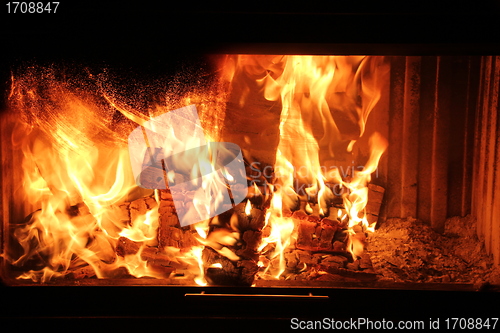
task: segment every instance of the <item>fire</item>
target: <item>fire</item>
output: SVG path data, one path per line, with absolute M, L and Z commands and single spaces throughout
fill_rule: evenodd
M 232 196 L 229 216 L 213 216 L 214 208 L 206 202 L 224 203 L 223 193 L 235 179 L 225 168 L 215 168 L 216 151 L 211 148 L 201 149 L 208 141 L 217 139 L 220 124 L 214 120 L 210 133 L 199 132 L 183 140 L 177 132 L 185 128 L 173 129 L 163 135 L 149 135 L 162 127 L 157 117 L 172 108 L 167 105 L 158 105 L 140 113 L 105 89 L 97 95 L 74 92 L 55 79 L 49 82 L 43 94 L 36 93 L 31 80 L 14 79 L 9 98 L 14 108 L 24 110 L 25 118 L 14 131 L 13 139 L 23 152 L 23 189 L 27 200 L 35 209 L 28 222 L 16 228 L 14 235 L 22 249 L 21 256 L 7 259 L 15 266 L 42 262 L 44 267 L 36 266 L 18 278 L 44 282 L 52 278 L 62 277 L 82 267 L 89 267 L 97 278 L 113 278 L 121 268 L 134 277 L 167 278 L 170 272 L 152 265 L 147 259 L 152 253 L 186 268 L 198 285 L 206 285 L 205 268 L 222 268 L 225 264 L 204 262 L 206 246 L 227 260 L 237 263 L 243 256 L 235 249 L 255 233 L 263 233 L 256 246 L 258 253 L 253 257 L 261 278 L 284 279 L 287 267 L 287 250 L 294 246 L 298 236 L 297 225 L 291 213 L 300 210 L 319 219 L 335 217 L 349 228 L 349 250 L 357 258 L 364 252 L 363 234 L 374 231 L 375 225 L 369 223 L 365 213 L 368 197 L 368 185 L 388 144 L 380 133 L 371 134 L 369 156 L 361 168 L 343 174 L 331 166 L 333 160 L 349 165 L 358 142 L 365 134 L 367 119 L 381 95 L 376 73 L 384 62 L 380 57 L 312 56 L 259 56 L 241 55 L 227 57 L 221 75 L 232 85 L 239 71 L 255 83 L 266 100 L 280 104 L 279 132 L 272 178 L 266 177 L 267 184 L 251 182 L 241 218 L 236 214 L 237 207 Z M 174 237 L 185 234 L 189 241 L 185 247 L 159 246 L 161 223 L 165 203 L 160 198 L 166 193 L 156 190 L 139 196 L 133 169 L 126 140 L 120 132 L 129 133 L 137 127 L 148 140 L 141 159 L 155 156 L 157 147 L 170 147 L 168 152 L 179 156 L 171 160 L 164 158 L 154 181 L 163 182 L 163 188 L 171 195 L 189 196 L 182 207 L 176 207 L 176 215 L 186 210 L 186 220 L 198 216 L 204 221 L 182 228 L 175 226 Z M 241 219 L 251 220 L 259 209 L 263 209 L 264 223 L 245 235 L 241 225 Z M 185 184 L 200 185 L 201 175 L 204 194 L 167 191 L 168 184 Z M 218 90 L 199 95 L 193 94 L 182 99 L 183 106 L 200 101 L 219 98 Z M 332 207 L 335 196 L 332 183 L 342 190 L 343 210 Z M 118 256 L 117 252 L 122 238 L 129 240 L 133 250 Z M 144 207 L 132 216 L 131 201 L 141 199 Z M 248 91 L 244 90 L 237 102 L 241 106 L 248 104 Z M 167 171 L 166 163 L 171 163 L 184 172 Z M 115 125 L 114 118 L 125 118 L 128 125 Z M 200 119 L 208 122 L 208 112 L 201 112 Z M 166 228 L 174 228 L 167 218 Z M 301 271 L 310 267 L 304 264 Z M 189 155 L 178 152 L 190 151 Z
M 247 200 L 247 202 L 245 206 L 245 213 L 248 217 L 249 216 L 251 215 L 251 207 L 252 209 L 250 201 L 251 200 Z
M 269 259 L 278 259 L 278 267 L 271 273 L 274 278 L 278 279 L 285 270 L 286 265 L 285 264 L 284 251 L 291 243 L 292 238 L 291 238 L 294 228 L 293 220 L 282 216 L 282 196 L 278 188 L 278 192 L 275 192 L 271 201 L 271 205 L 269 209 L 269 213 L 266 217 L 267 221 L 271 227 L 271 232 L 269 236 L 263 239 L 258 251 L 261 251 L 270 244 L 274 246 L 274 250 L 270 254 Z M 267 271 L 267 268 L 264 272 L 264 275 Z
M 203 248 L 201 247 L 193 247 L 192 252 L 196 261 L 199 270 L 199 274 L 195 279 L 195 281 L 198 285 L 203 286 L 207 285 L 207 282 L 204 276 L 204 268 L 203 264 L 202 255 Z
M 159 217 L 157 209 L 152 209 L 142 216 L 137 217 L 133 222 L 131 226 L 125 226 L 119 234 L 121 237 L 125 237 L 133 241 L 137 242 L 154 241 L 157 235 L 156 234 L 158 226 L 158 219 Z
M 263 240 L 259 249 L 263 250 L 273 243 L 274 247 L 271 258 L 279 258 L 278 271 L 272 275 L 278 279 L 284 270 L 283 253 L 289 245 L 294 232 L 293 220 L 282 216 L 282 210 L 297 210 L 301 201 L 305 203 L 302 208 L 309 214 L 315 214 L 320 217 L 329 216 L 331 203 L 334 196 L 330 187 L 326 186 L 326 182 L 335 183 L 344 190 L 343 199 L 346 210 L 345 216 L 338 210 L 338 218 L 342 220 L 347 216 L 351 237 L 349 249 L 356 257 L 362 253 L 362 245 L 355 239 L 354 226 L 361 225 L 364 231 L 374 231 L 374 225 L 369 225 L 364 214 L 371 174 L 376 170 L 380 158 L 387 146 L 387 141 L 378 133 L 374 134 L 370 140 L 370 157 L 362 171 L 355 171 L 349 178 L 341 176 L 337 169 L 327 169 L 323 163 L 325 151 L 329 159 L 342 158 L 352 152 L 356 142 L 364 134 L 366 122 L 371 111 L 380 98 L 380 90 L 375 73 L 381 65 L 382 58 L 367 57 L 303 56 L 257 56 L 243 55 L 230 58 L 231 65 L 226 76 L 233 79 L 236 72 L 245 73 L 246 77 L 253 79 L 261 89 L 266 100 L 281 102 L 280 138 L 276 153 L 275 170 L 276 179 L 273 196 L 266 221 L 271 227 L 270 235 Z M 244 95 L 239 102 L 243 105 L 246 103 Z
M 350 189 L 350 194 L 344 196 L 344 201 L 349 217 L 349 228 L 360 223 L 366 228 L 373 230 L 374 226 L 370 226 L 365 218 L 359 217 L 359 213 L 364 209 L 367 203 L 368 197 L 367 193 L 368 193 L 367 185 L 371 179 L 371 174 L 375 171 L 381 156 L 386 149 L 388 144 L 386 139 L 382 137 L 379 133 L 375 132 L 370 139 L 371 154 L 369 159 L 362 171 L 356 171 L 351 182 L 343 182 L 343 185 Z
M 129 153 L 123 133 L 127 133 L 136 126 L 155 126 L 154 122 L 149 122 L 155 114 L 166 112 L 165 107 L 159 105 L 147 115 L 125 106 L 112 94 L 96 89 L 97 93 L 83 91 L 75 92 L 48 71 L 41 73 L 34 70 L 13 78 L 9 100 L 12 108 L 20 113 L 20 120 L 13 131 L 13 144 L 21 148 L 23 156 L 22 164 L 24 200 L 34 207 L 34 212 L 24 223 L 17 226 L 13 233 L 22 249 L 22 254 L 12 257 L 7 253 L 2 254 L 13 266 L 34 267 L 18 278 L 44 282 L 56 277 L 63 277 L 83 269 L 99 278 L 113 278 L 123 267 L 130 276 L 166 278 L 169 272 L 151 266 L 147 259 L 158 245 L 160 194 L 158 190 L 151 191 L 145 207 L 137 213 L 130 207 L 131 201 L 140 198 L 136 193 L 143 191 L 138 188 L 132 172 Z M 166 248 L 156 254 L 159 258 L 188 266 L 198 284 L 205 284 L 201 242 L 181 252 Z M 133 248 L 121 256 L 117 254 L 120 238 L 128 239 Z M 112 116 L 118 113 L 130 120 L 122 122 L 119 128 L 112 129 Z M 208 222 L 195 226 L 202 238 L 207 238 L 208 226 Z M 216 136 L 214 132 L 207 132 L 207 137 Z M 196 137 L 188 145 L 197 145 Z M 174 144 L 179 143 L 175 136 L 171 136 Z M 200 168 L 211 167 L 200 163 Z M 214 186 L 209 181 L 206 186 Z

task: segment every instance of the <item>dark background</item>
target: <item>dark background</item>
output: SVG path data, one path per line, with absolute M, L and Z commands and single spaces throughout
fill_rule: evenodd
M 132 3 L 121 1 L 99 1 L 61 0 L 56 13 L 28 14 L 8 14 L 5 0 L 0 11 L 0 88 L 2 92 L 0 109 L 4 109 L 11 68 L 35 62 L 42 65 L 62 62 L 98 66 L 122 66 L 137 72 L 172 73 L 180 62 L 201 57 L 208 53 L 369 54 L 394 55 L 456 54 L 469 55 L 500 54 L 500 47 L 498 34 L 500 17 L 500 0 L 472 1 L 460 2 L 447 0 L 436 3 L 429 1 L 327 1 L 322 2 L 308 1 L 298 4 L 283 1 L 270 4 L 263 1 L 250 1 L 227 5 L 212 1 L 197 3 L 186 1 L 169 2 L 137 1 Z
M 430 1 L 306 1 L 300 4 L 282 1 L 270 3 L 263 1 L 249 1 L 228 5 L 213 1 L 198 3 L 187 1 L 168 2 L 140 1 L 136 2 L 61 0 L 56 13 L 28 14 L 8 14 L 5 0 L 0 11 L 0 90 L 6 92 L 12 68 L 30 62 L 41 64 L 65 62 L 103 66 L 122 66 L 138 71 L 171 73 L 179 62 L 200 57 L 210 53 L 257 53 L 342 54 L 421 55 L 454 54 L 469 55 L 500 54 L 499 36 L 500 0 L 470 1 L 462 2 L 446 0 L 435 3 Z M 5 92 L 0 106 L 5 106 Z
M 56 14 L 8 14 L 5 3 L 1 11 L 3 53 L 13 58 L 35 55 L 42 57 L 78 57 L 96 59 L 109 57 L 131 60 L 148 58 L 169 57 L 172 53 L 213 52 L 226 51 L 241 44 L 255 43 L 278 44 L 288 43 L 385 44 L 471 43 L 476 44 L 497 42 L 500 1 L 496 0 L 458 2 L 446 0 L 437 2 L 425 1 L 406 2 L 369 1 L 329 1 L 324 3 L 311 1 L 300 5 L 285 2 L 270 4 L 257 1 L 251 1 L 225 6 L 213 1 L 201 3 L 182 2 L 174 3 L 143 1 L 128 3 L 121 1 L 67 1 L 61 0 Z M 422 49 L 415 52 L 426 52 Z

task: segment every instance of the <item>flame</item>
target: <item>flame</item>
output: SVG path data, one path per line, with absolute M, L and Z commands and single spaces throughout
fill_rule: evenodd
M 292 218 L 284 218 L 282 215 L 282 196 L 279 189 L 274 194 L 271 200 L 271 204 L 266 217 L 266 226 L 268 222 L 271 227 L 271 231 L 269 236 L 262 239 L 262 242 L 258 249 L 259 252 L 269 245 L 273 245 L 274 249 L 271 253 L 269 257 L 271 260 L 277 258 L 279 263 L 272 274 L 274 278 L 278 279 L 285 270 L 286 264 L 284 256 L 284 252 L 291 243 L 291 237 L 294 230 L 294 224 Z M 268 266 L 264 273 L 265 274 L 270 266 Z
M 155 121 L 155 116 L 176 108 L 167 104 L 140 111 L 128 105 L 100 83 L 98 97 L 91 93 L 75 92 L 52 76 L 45 73 L 40 84 L 32 78 L 13 77 L 9 99 L 14 109 L 21 110 L 24 115 L 14 131 L 13 141 L 22 151 L 23 189 L 27 200 L 36 210 L 30 221 L 16 228 L 14 235 L 22 249 L 22 255 L 8 260 L 14 265 L 20 266 L 41 259 L 45 267 L 23 273 L 19 278 L 43 282 L 55 277 L 62 277 L 78 267 L 91 267 L 98 278 L 111 278 L 119 267 L 125 267 L 133 277 L 166 277 L 142 258 L 149 248 L 157 246 L 160 211 L 159 192 L 155 192 L 155 204 L 133 219 L 121 216 L 121 207 L 128 204 L 130 195 L 137 187 L 129 164 L 130 158 L 123 134 L 140 125 L 144 133 L 157 130 L 162 126 Z M 264 186 L 264 197 L 261 204 L 254 198 L 263 196 L 255 181 L 243 211 L 249 217 L 252 212 L 252 201 L 256 208 L 266 209 L 264 227 L 267 233 L 258 247 L 261 276 L 277 279 L 284 278 L 286 270 L 285 251 L 293 245 L 297 232 L 294 220 L 283 213 L 300 209 L 319 217 L 334 215 L 335 211 L 331 206 L 334 195 L 329 185 L 333 183 L 343 189 L 344 210 L 337 210 L 337 219 L 346 223 L 350 234 L 348 249 L 357 257 L 365 250 L 361 234 L 374 231 L 375 225 L 369 224 L 365 212 L 368 196 L 368 185 L 388 142 L 378 133 L 370 134 L 370 155 L 363 168 L 346 175 L 326 166 L 326 161 L 348 159 L 365 133 L 367 119 L 381 95 L 379 80 L 383 57 L 238 55 L 227 57 L 221 75 L 232 84 L 240 76 L 253 81 L 266 99 L 281 105 L 279 128 L 280 134 L 274 166 L 275 179 Z M 192 194 L 191 202 L 182 208 L 200 216 L 212 215 L 214 208 L 208 203 L 223 204 L 222 193 L 234 179 L 224 168 L 218 169 L 214 166 L 214 152 L 202 153 L 199 148 L 209 141 L 217 139 L 221 124 L 214 120 L 213 126 L 204 126 L 209 132 L 183 140 L 173 132 L 149 138 L 147 151 L 152 152 L 155 147 L 172 147 L 168 154 L 191 148 L 190 156 L 184 155 L 170 161 L 186 173 L 177 173 L 162 167 L 167 182 L 200 184 L 204 191 Z M 207 284 L 204 274 L 203 249 L 208 246 L 233 261 L 241 259 L 235 248 L 243 240 L 237 216 L 233 215 L 228 223 L 216 217 L 191 225 L 190 230 L 196 231 L 198 243 L 186 249 L 165 249 L 163 254 L 175 261 L 185 263 L 198 286 Z M 210 98 L 225 106 L 224 94 L 215 90 L 198 96 L 193 93 L 178 99 L 182 106 L 201 101 L 197 106 L 208 108 Z M 137 253 L 118 256 L 116 252 L 119 237 L 126 237 L 138 246 Z M 237 104 L 243 107 L 248 103 L 249 89 L 243 89 Z M 113 123 L 118 116 L 127 119 L 127 125 Z M 211 124 L 208 114 L 201 112 L 200 119 Z M 43 94 L 36 89 L 38 84 L 44 87 Z
M 119 234 L 120 236 L 125 237 L 135 242 L 142 242 L 155 240 L 157 235 L 158 221 L 159 215 L 157 209 L 153 209 L 148 211 L 145 215 L 139 216 L 133 221 L 131 226 L 128 226 L 122 229 Z
M 341 221 L 349 217 L 348 227 L 352 230 L 355 225 L 361 224 L 366 231 L 374 230 L 374 225 L 369 225 L 364 215 L 368 194 L 367 185 L 370 181 L 371 174 L 376 170 L 380 158 L 387 146 L 387 141 L 378 133 L 373 134 L 370 140 L 370 157 L 362 171 L 356 171 L 350 179 L 341 176 L 338 169 L 329 170 L 321 163 L 326 153 L 328 159 L 343 158 L 352 152 L 357 140 L 363 136 L 367 119 L 381 95 L 379 76 L 384 74 L 386 69 L 382 64 L 384 58 L 376 57 L 314 56 L 261 56 L 241 55 L 232 57 L 226 75 L 232 80 L 238 75 L 254 81 L 261 90 L 267 100 L 280 102 L 282 107 L 280 121 L 280 140 L 276 151 L 275 172 L 276 179 L 271 205 L 266 216 L 266 224 L 271 227 L 270 236 L 263 239 L 259 250 L 263 250 L 271 244 L 275 246 L 270 258 L 279 257 L 279 270 L 274 276 L 279 277 L 284 271 L 283 251 L 291 244 L 290 239 L 293 235 L 293 223 L 282 216 L 282 209 L 296 210 L 299 206 L 299 201 L 305 201 L 303 208 L 308 214 L 316 214 L 321 217 L 330 215 L 330 204 L 333 198 L 333 192 L 325 183 L 332 182 L 349 192 L 343 196 L 346 213 L 343 217 L 342 212 L 338 211 L 338 217 Z M 350 239 L 351 249 L 358 254 L 361 250 L 355 240 Z M 247 96 L 244 92 L 240 100 L 240 106 L 245 105 Z
M 257 197 L 262 195 L 262 194 L 259 188 L 254 181 L 253 185 L 254 191 L 254 196 L 256 196 Z
M 247 202 L 245 206 L 245 213 L 248 217 L 249 216 L 251 215 L 251 211 L 252 207 L 250 201 L 251 200 L 247 200 Z
M 365 217 L 359 217 L 359 214 L 366 206 L 368 198 L 368 190 L 367 185 L 371 179 L 371 174 L 375 171 L 381 156 L 388 146 L 387 140 L 381 136 L 377 131 L 370 138 L 369 144 L 370 142 L 371 153 L 368 161 L 362 171 L 355 171 L 353 178 L 350 182 L 343 182 L 343 185 L 350 189 L 350 193 L 344 196 L 344 202 L 349 218 L 349 227 L 352 227 L 357 224 L 362 223 L 362 225 L 368 228 L 369 226 Z
M 17 278 L 44 282 L 57 277 L 62 277 L 82 267 L 88 267 L 99 278 L 112 278 L 120 268 L 124 267 L 131 276 L 165 278 L 165 272 L 154 269 L 144 257 L 147 248 L 157 246 L 160 195 L 158 190 L 154 194 L 155 204 L 148 207 L 146 211 L 132 219 L 122 211 L 138 190 L 131 168 L 126 136 L 138 125 L 143 126 L 143 130 L 155 130 L 154 116 L 175 108 L 167 105 L 157 105 L 147 112 L 135 110 L 121 101 L 111 89 L 104 87 L 99 80 L 95 89 L 75 89 L 65 82 L 60 81 L 51 69 L 33 68 L 12 78 L 12 85 L 9 97 L 10 108 L 20 114 L 12 135 L 13 144 L 21 149 L 23 157 L 22 162 L 24 200 L 33 206 L 35 211 L 27 222 L 16 227 L 13 233 L 22 249 L 22 253 L 13 255 L 4 252 L 4 256 L 12 265 L 21 266 L 34 262 L 45 267 L 38 269 L 30 269 Z M 198 244 L 181 252 L 167 249 L 161 254 L 175 262 L 181 261 L 187 263 L 196 278 L 196 283 L 204 284 L 202 256 L 203 245 Z M 117 255 L 116 250 L 119 237 L 126 237 L 138 246 L 138 251 L 133 254 Z M 200 237 L 207 238 L 208 221 L 195 225 Z M 216 138 L 218 125 L 215 121 L 208 127 L 207 138 Z M 200 101 L 207 96 L 196 95 L 192 98 L 185 98 L 181 103 Z M 128 120 L 116 123 L 114 119 L 119 113 Z M 196 146 L 200 142 L 193 138 L 188 142 L 181 143 Z M 201 161 L 199 167 L 203 170 L 212 166 Z M 173 147 L 181 142 L 172 135 Z M 177 175 L 168 173 L 168 179 L 176 180 Z M 199 110 L 207 107 L 205 102 L 199 102 Z M 163 143 L 150 140 L 149 144 Z M 202 112 L 203 121 L 208 121 Z M 213 186 L 209 181 L 206 186 Z M 82 83 L 88 84 L 85 78 Z
M 40 205 L 40 211 L 33 215 L 30 224 L 20 228 L 15 232 L 24 250 L 24 254 L 14 261 L 13 265 L 20 265 L 36 256 L 47 257 L 47 267 L 38 273 L 43 281 L 49 276 L 47 272 L 53 270 L 53 274 L 63 274 L 71 268 L 85 263 L 95 268 L 97 277 L 106 275 L 103 262 L 113 261 L 115 243 L 121 232 L 125 232 L 123 222 L 116 218 L 116 204 L 120 203 L 134 185 L 133 180 L 125 174 L 125 162 L 128 157 L 125 149 L 112 152 L 104 148 L 100 151 L 96 148 L 85 151 L 74 151 L 71 143 L 67 149 L 57 150 L 49 143 L 37 138 L 32 146 L 24 145 L 24 164 L 34 166 L 34 169 L 24 168 L 25 189 L 28 201 L 34 204 Z M 135 231 L 127 229 L 133 235 L 139 237 L 142 224 L 147 230 L 143 228 L 142 235 L 148 234 L 150 240 L 156 236 L 153 225 L 143 224 L 152 217 L 151 213 L 142 221 L 134 221 Z M 73 216 L 67 212 L 72 207 L 77 207 L 79 203 L 78 213 Z M 34 183 L 38 190 L 32 191 Z
M 203 247 L 193 247 L 191 251 L 195 258 L 198 266 L 199 272 L 199 276 L 195 277 L 195 281 L 198 285 L 202 286 L 206 286 L 208 284 L 204 276 L 204 268 L 202 256 Z

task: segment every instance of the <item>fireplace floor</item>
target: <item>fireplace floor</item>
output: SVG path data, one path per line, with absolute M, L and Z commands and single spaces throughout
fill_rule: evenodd
M 485 251 L 484 242 L 477 237 L 476 230 L 476 221 L 470 216 L 464 217 L 454 217 L 447 220 L 444 234 L 437 233 L 427 225 L 412 218 L 403 219 L 395 218 L 389 219 L 378 228 L 368 239 L 367 251 L 370 255 L 373 265 L 379 276 L 379 281 L 398 282 L 455 283 L 470 283 L 476 285 L 490 284 L 495 285 L 500 284 L 500 269 L 494 265 L 492 257 L 487 255 Z

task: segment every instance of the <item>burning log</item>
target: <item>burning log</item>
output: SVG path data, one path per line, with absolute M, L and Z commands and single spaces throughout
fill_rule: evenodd
M 199 241 L 195 238 L 196 231 L 188 229 L 186 230 L 179 228 L 167 226 L 161 228 L 159 232 L 159 248 L 162 249 L 166 247 L 175 247 L 180 249 L 189 248 L 193 246 L 199 245 Z
M 347 269 L 339 268 L 336 274 L 346 277 L 353 278 L 357 280 L 366 281 L 372 281 L 377 279 L 377 274 L 373 272 L 369 271 L 357 270 L 351 270 Z
M 96 272 L 92 266 L 85 266 L 80 268 L 79 268 L 72 271 L 67 274 L 66 277 L 72 279 L 79 279 L 92 278 L 96 276 Z
M 131 222 L 135 221 L 138 217 L 143 216 L 150 210 L 156 207 L 158 205 L 153 197 L 144 197 L 138 199 L 131 202 L 129 206 L 130 216 L 130 220 Z
M 193 246 L 199 245 L 199 243 L 195 236 L 196 232 L 188 227 L 181 228 L 171 193 L 167 189 L 160 192 L 160 201 L 158 209 L 159 216 L 158 241 L 158 247 L 160 250 L 168 247 L 175 247 L 180 249 L 189 248 Z
M 120 237 L 117 244 L 116 248 L 116 252 L 118 256 L 124 257 L 128 255 L 135 255 L 140 251 L 140 255 L 142 259 L 146 261 L 150 264 L 156 266 L 161 266 L 165 269 L 165 273 L 169 273 L 175 269 L 187 269 L 187 265 L 180 263 L 173 258 L 163 253 L 155 247 L 143 247 L 141 251 L 141 248 L 141 244 L 132 241 L 124 237 Z
M 353 281 L 369 281 L 377 279 L 377 275 L 370 264 L 371 262 L 368 256 L 363 257 L 363 260 L 352 261 L 352 257 L 339 254 L 313 253 L 302 250 L 295 250 L 285 254 L 287 265 L 287 269 L 289 272 L 287 279 L 293 280 L 340 281 L 338 282 Z
M 243 233 L 243 240 L 241 248 L 236 251 L 237 255 L 243 258 L 251 259 L 257 261 L 259 257 L 257 250 L 262 238 L 262 232 L 258 231 L 248 230 Z
M 335 241 L 333 244 L 333 252 L 346 252 L 347 248 L 346 247 L 346 243 L 342 241 Z
M 348 258 L 344 256 L 340 255 L 329 255 L 325 257 L 321 260 L 320 264 L 326 267 L 333 268 L 342 268 L 346 267 L 348 262 Z
M 162 191 L 158 212 L 160 216 L 159 219 L 160 231 L 164 227 L 170 226 L 171 227 L 180 227 L 179 219 L 178 219 L 174 203 L 172 197 L 170 193 L 164 195 Z
M 339 222 L 326 218 L 320 219 L 315 216 L 310 216 L 301 211 L 297 211 L 292 216 L 298 226 L 298 237 L 296 245 L 298 249 L 319 252 L 329 252 L 333 251 L 333 243 L 335 235 L 341 228 Z
M 359 251 L 360 257 L 356 259 L 346 248 L 350 240 L 355 243 L 355 248 L 359 250 L 364 248 L 366 236 L 361 226 L 353 227 L 354 235 L 350 237 L 345 225 L 339 221 L 307 214 L 302 211 L 295 211 L 292 216 L 297 229 L 297 236 L 296 249 L 284 254 L 289 279 L 294 280 L 341 281 L 359 281 L 374 280 L 377 276 L 373 268 L 369 255 Z M 271 266 L 278 265 L 273 260 Z
M 255 261 L 251 260 L 242 260 L 234 262 L 209 247 L 205 247 L 202 254 L 202 257 L 205 264 L 205 276 L 208 282 L 212 285 L 240 285 L 249 286 L 253 283 L 254 277 L 258 270 L 258 267 Z
M 382 204 L 385 191 L 383 187 L 376 185 L 372 184 L 368 184 L 368 201 L 366 207 L 366 216 L 369 224 L 375 223 L 378 221 L 380 210 Z
M 365 270 L 372 270 L 373 272 L 373 265 L 370 256 L 371 255 L 364 253 L 359 260 L 359 265 L 360 269 Z
M 208 243 L 203 251 L 203 257 L 206 273 L 206 277 L 210 284 L 227 285 L 227 284 L 240 285 L 251 285 L 258 270 L 257 262 L 259 258 L 258 248 L 261 242 L 263 234 L 262 229 L 265 223 L 265 216 L 264 211 L 251 206 L 250 200 L 248 200 L 237 205 L 231 210 L 221 215 L 215 220 L 216 225 L 212 225 L 212 228 L 207 238 Z
M 235 206 L 233 211 L 236 215 L 238 219 L 238 224 L 237 228 L 241 231 L 252 230 L 256 231 L 260 231 L 264 227 L 265 221 L 265 212 L 260 209 L 252 207 L 249 208 L 247 203 L 250 201 L 239 203 L 239 204 Z

